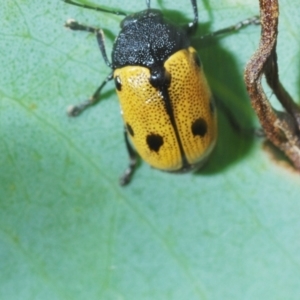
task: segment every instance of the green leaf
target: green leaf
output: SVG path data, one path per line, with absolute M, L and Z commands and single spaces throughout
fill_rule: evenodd
M 264 144 L 263 139 L 248 132 L 260 126 L 250 106 L 243 82 L 243 70 L 247 61 L 258 45 L 260 30 L 259 26 L 251 26 L 233 34 L 207 40 L 194 39 L 200 54 L 209 81 L 218 100 L 238 121 L 243 130 L 237 133 L 232 127 L 227 112 L 219 111 L 219 142 L 208 164 L 196 174 L 173 175 L 152 169 L 142 162 L 130 185 L 124 188 L 118 186 L 118 178 L 127 166 L 128 160 L 123 141 L 122 125 L 117 98 L 112 83 L 105 87 L 101 103 L 76 118 L 68 118 L 66 114 L 67 105 L 85 100 L 109 73 L 109 69 L 104 63 L 93 35 L 67 30 L 62 26 L 68 17 L 104 29 L 108 53 L 118 31 L 121 17 L 79 8 L 60 1 L 15 0 L 3 2 L 1 9 L 0 78 L 0 299 L 231 299 L 299 299 L 300 289 L 300 217 L 300 176 L 282 159 L 274 158 L 274 151 Z M 278 46 L 280 75 L 285 86 L 295 99 L 299 99 L 300 78 L 299 74 L 300 28 L 298 0 L 281 0 L 280 31 Z M 258 13 L 258 1 L 250 0 L 198 0 L 200 20 L 199 36 L 233 24 Z M 153 0 L 151 6 L 168 11 L 167 16 L 184 23 L 193 18 L 189 0 Z M 96 4 L 132 12 L 146 8 L 144 1 L 95 0 Z

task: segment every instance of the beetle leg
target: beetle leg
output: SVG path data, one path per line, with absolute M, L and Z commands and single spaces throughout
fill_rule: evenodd
M 77 116 L 83 111 L 90 106 L 94 105 L 96 103 L 100 100 L 100 94 L 102 90 L 102 89 L 106 84 L 109 81 L 113 78 L 113 74 L 112 73 L 107 76 L 107 77 L 97 89 L 91 97 L 83 102 L 76 105 L 72 105 L 68 107 L 67 111 L 69 116 L 75 117 L 76 116 Z
M 65 23 L 65 27 L 69 28 L 72 30 L 86 31 L 89 32 L 96 34 L 97 41 L 103 58 L 107 66 L 111 67 L 112 69 L 112 65 L 109 61 L 106 52 L 105 48 L 104 35 L 102 29 L 98 29 L 90 26 L 81 24 L 76 21 L 72 19 L 70 19 Z
M 193 8 L 194 16 L 194 20 L 188 24 L 188 34 L 194 34 L 197 29 L 198 25 L 198 11 L 197 4 L 196 0 L 191 0 L 191 3 Z
M 237 23 L 234 25 L 218 30 L 202 36 L 201 39 L 220 35 L 229 33 L 235 31 L 237 31 L 241 29 L 250 25 L 260 25 L 260 16 L 256 16 L 249 18 Z
M 128 136 L 126 128 L 124 128 L 124 134 L 125 142 L 127 150 L 129 157 L 129 165 L 123 174 L 120 178 L 120 182 L 119 180 L 121 186 L 127 185 L 130 181 L 133 174 L 136 168 L 137 162 L 137 155 L 130 143 L 128 139 Z
M 109 61 L 106 53 L 104 39 L 104 34 L 102 30 L 100 29 L 96 29 L 96 28 L 81 24 L 76 21 L 72 19 L 71 19 L 66 22 L 65 26 L 70 29 L 73 30 L 77 30 L 90 32 L 96 34 L 97 41 L 103 58 L 107 66 L 111 67 L 112 69 L 112 65 Z M 111 72 L 89 99 L 77 105 L 73 105 L 68 108 L 68 114 L 71 116 L 76 116 L 78 115 L 84 110 L 88 107 L 98 102 L 100 98 L 100 94 L 102 89 L 108 81 L 109 81 L 113 78 L 113 74 Z

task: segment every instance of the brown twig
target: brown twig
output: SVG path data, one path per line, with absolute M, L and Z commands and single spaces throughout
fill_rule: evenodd
M 247 64 L 244 76 L 245 81 L 252 105 L 258 117 L 267 137 L 271 142 L 285 153 L 293 163 L 296 168 L 300 170 L 300 110 L 291 97 L 279 81 L 276 48 L 278 29 L 278 19 L 279 13 L 278 0 L 260 0 L 261 24 L 262 29 L 260 43 L 259 47 Z M 264 91 L 261 82 L 262 75 L 265 75 L 267 82 L 282 105 L 285 110 L 284 112 L 278 112 L 272 107 Z

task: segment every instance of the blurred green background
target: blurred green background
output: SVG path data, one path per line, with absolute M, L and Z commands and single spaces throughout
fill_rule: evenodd
M 186 299 L 273 299 L 300 299 L 300 176 L 260 138 L 249 133 L 259 125 L 249 103 L 243 82 L 243 68 L 258 44 L 260 27 L 252 26 L 233 34 L 205 40 L 194 39 L 210 83 L 218 101 L 227 107 L 243 128 L 242 132 L 235 132 L 226 113 L 219 112 L 219 142 L 208 164 L 196 174 L 176 175 L 160 172 L 141 162 L 130 185 L 124 188 L 118 186 L 118 178 L 127 166 L 128 160 L 123 141 L 122 125 L 118 103 L 113 84 L 108 84 L 104 90 L 102 102 L 77 118 L 67 118 L 66 111 L 67 105 L 79 102 L 90 95 L 109 72 L 103 61 L 93 35 L 67 30 L 62 26 L 69 17 L 105 30 L 108 53 L 118 32 L 121 17 L 82 9 L 59 1 L 15 0 L 1 3 L 0 61 L 0 299 Z M 280 29 L 278 48 L 280 75 L 285 86 L 295 99 L 299 100 L 300 26 L 299 5 L 297 0 L 281 0 Z M 198 0 L 200 23 L 198 36 L 233 24 L 259 13 L 257 0 Z M 151 6 L 165 11 L 169 18 L 185 23 L 193 17 L 189 1 L 153 0 Z M 96 4 L 132 12 L 145 9 L 145 1 L 94 0 Z M 270 90 L 267 95 L 274 100 Z

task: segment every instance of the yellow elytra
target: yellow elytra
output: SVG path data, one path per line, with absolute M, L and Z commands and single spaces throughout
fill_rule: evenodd
M 165 106 L 164 97 L 159 89 L 155 88 L 149 83 L 150 73 L 148 68 L 137 66 L 128 66 L 114 70 L 114 77 L 120 81 L 121 87 L 117 91 L 121 106 L 121 112 L 131 141 L 141 158 L 155 168 L 167 171 L 180 171 L 199 166 L 207 158 L 214 146 L 217 138 L 217 119 L 213 99 L 202 68 L 198 63 L 196 51 L 191 47 L 187 49 L 179 50 L 167 59 L 164 64 L 165 69 L 171 76 L 170 85 L 167 90 L 174 115 L 176 127 L 173 126 Z M 151 144 L 151 135 L 154 139 Z M 179 148 L 180 142 L 183 151 Z M 179 132 L 177 138 L 175 131 Z

